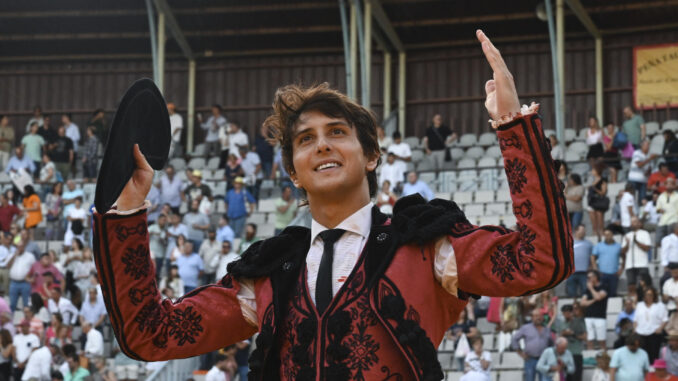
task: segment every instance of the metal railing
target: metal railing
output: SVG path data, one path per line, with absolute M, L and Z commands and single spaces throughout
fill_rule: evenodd
M 193 377 L 193 372 L 199 368 L 199 357 L 191 357 L 191 358 L 171 360 L 163 363 L 160 367 L 151 373 L 146 379 L 146 381 L 185 381 L 188 379 Z

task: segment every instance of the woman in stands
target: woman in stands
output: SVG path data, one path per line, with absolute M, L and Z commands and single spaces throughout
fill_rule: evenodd
M 606 208 L 601 205 L 591 205 L 591 200 L 596 197 L 600 198 L 607 197 L 607 179 L 603 175 L 604 163 L 598 162 L 593 165 L 590 173 L 593 178 L 592 184 L 589 188 L 588 192 L 589 192 L 588 198 L 589 202 L 589 214 L 592 225 L 592 230 L 597 236 L 599 242 L 603 236 L 604 224 L 604 215 L 609 207 L 609 201 Z
M 465 373 L 459 381 L 490 381 L 491 361 L 491 357 L 490 352 L 483 350 L 484 341 L 482 336 L 480 335 L 470 340 L 472 349 L 467 355 L 465 359 Z
M 376 199 L 376 204 L 380 209 L 381 212 L 387 215 L 392 215 L 393 207 L 397 201 L 397 197 L 390 189 L 391 184 L 387 179 L 383 181 L 381 189 L 378 193 Z
M 47 212 L 47 220 L 46 239 L 51 240 L 58 235 L 58 227 L 62 225 L 60 221 L 62 214 L 62 201 L 63 183 L 59 182 L 52 187 L 52 191 L 48 193 L 45 199 L 45 204 Z
M 576 173 L 573 173 L 568 176 L 567 184 L 564 190 L 567 208 L 570 218 L 572 229 L 575 230 L 581 223 L 583 216 L 583 197 L 585 193 L 585 189 L 582 185 L 582 180 L 580 175 Z
M 26 214 L 25 223 L 25 228 L 32 232 L 32 229 L 36 227 L 42 220 L 41 202 L 39 197 L 36 193 L 32 185 L 26 185 L 24 188 L 24 195 L 23 204 L 24 210 Z
M 648 288 L 644 294 L 643 301 L 638 303 L 636 307 L 634 325 L 635 331 L 641 338 L 641 346 L 647 353 L 651 363 L 658 358 L 659 352 L 663 337 L 664 332 L 664 328 L 668 321 L 668 312 L 665 305 L 658 299 L 656 290 L 653 288 Z
M 589 147 L 589 150 L 587 154 L 587 159 L 591 165 L 597 160 L 603 157 L 604 153 L 603 140 L 603 132 L 600 126 L 596 117 L 590 117 L 589 119 L 586 137 L 586 143 Z
M 603 139 L 604 149 L 603 158 L 609 170 L 609 178 L 610 182 L 615 183 L 617 182 L 617 172 L 622 169 L 620 158 L 620 154 L 617 148 L 613 145 L 616 134 L 616 128 L 613 123 L 608 123 L 604 131 Z

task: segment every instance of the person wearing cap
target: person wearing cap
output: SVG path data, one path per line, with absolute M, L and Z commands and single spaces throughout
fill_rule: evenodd
M 32 352 L 40 346 L 40 340 L 36 335 L 30 332 L 30 322 L 25 319 L 19 323 L 20 332 L 14 335 L 13 340 L 14 349 L 13 358 L 13 364 L 14 368 L 13 372 L 15 380 L 21 380 L 27 362 Z
M 206 131 L 205 143 L 206 145 L 206 150 L 205 154 L 209 156 L 214 156 L 220 153 L 219 129 L 227 125 L 227 119 L 222 114 L 222 107 L 218 104 L 214 104 L 211 108 L 211 115 L 204 123 L 202 114 L 198 113 L 197 115 L 201 128 Z
M 214 264 L 214 259 L 218 257 L 221 250 L 221 243 L 216 238 L 216 230 L 214 226 L 210 226 L 207 230 L 207 239 L 204 240 L 199 247 L 198 255 L 202 258 L 204 265 L 203 279 L 203 284 L 209 284 L 215 282 L 215 275 L 217 268 Z
M 188 187 L 186 187 L 183 193 L 187 202 L 189 205 L 193 200 L 197 200 L 200 202 L 204 198 L 212 199 L 212 191 L 210 187 L 206 184 L 202 183 L 202 179 L 203 175 L 201 170 L 195 169 L 190 173 L 192 174 L 191 183 Z
M 226 205 L 226 213 L 229 219 L 236 238 L 241 238 L 242 236 L 247 217 L 253 212 L 256 204 L 256 200 L 252 194 L 244 188 L 245 182 L 242 177 L 236 177 L 234 181 L 234 185 L 233 189 L 229 190 L 225 196 L 224 200 Z
M 667 371 L 667 366 L 666 362 L 662 359 L 657 359 L 653 362 L 652 367 L 654 371 L 647 374 L 645 381 L 678 381 L 678 376 L 671 374 Z
M 556 334 L 566 339 L 568 343 L 567 348 L 572 355 L 575 368 L 574 373 L 567 377 L 575 380 L 581 380 L 583 371 L 583 356 L 582 354 L 587 336 L 586 327 L 582 318 L 574 316 L 573 307 L 570 303 L 561 307 L 562 319 L 557 319 L 551 327 Z

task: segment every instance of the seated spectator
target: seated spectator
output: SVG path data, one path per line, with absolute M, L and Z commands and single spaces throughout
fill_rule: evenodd
M 252 223 L 247 223 L 245 230 L 245 235 L 242 240 L 239 247 L 238 252 L 241 254 L 245 252 L 253 243 L 260 240 L 260 239 L 257 235 L 258 228 L 256 224 Z
M 25 371 L 23 372 L 21 380 L 47 380 L 51 378 L 51 367 L 53 355 L 59 351 L 59 348 L 51 345 L 44 345 L 35 349 L 34 349 L 30 355 L 25 367 Z
M 564 154 L 563 149 L 560 145 L 556 135 L 550 135 L 549 138 L 550 143 L 552 148 L 551 149 L 551 156 L 553 160 L 557 160 L 562 161 L 564 160 Z
M 396 161 L 402 168 L 403 174 L 407 169 L 407 162 L 411 162 L 411 149 L 408 143 L 402 141 L 401 135 L 399 131 L 395 131 L 393 134 L 393 142 L 388 149 L 388 153 L 393 153 L 395 157 Z
M 678 376 L 673 375 L 667 372 L 667 365 L 665 361 L 661 359 L 656 359 L 652 365 L 654 372 L 648 373 L 645 380 L 648 381 L 656 381 L 663 380 L 674 381 L 678 381 Z
M 263 177 L 263 173 L 260 156 L 255 151 L 248 149 L 248 145 L 238 146 L 241 159 L 240 164 L 244 173 L 243 177 L 247 185 L 247 190 L 253 195 L 256 200 L 259 200 L 259 191 Z
M 227 265 L 232 262 L 240 258 L 240 256 L 233 251 L 232 245 L 230 241 L 223 241 L 221 244 L 221 250 L 218 256 L 213 259 L 213 265 L 216 269 L 216 280 L 218 281 L 222 279 L 227 273 Z
M 219 227 L 217 231 L 217 240 L 221 242 L 228 241 L 232 243 L 235 238 L 235 234 L 233 230 L 230 226 L 228 216 L 224 213 L 220 218 L 219 223 Z
M 179 274 L 179 270 L 177 264 L 171 265 L 167 276 L 162 278 L 159 285 L 159 289 L 162 291 L 167 288 L 171 288 L 173 291 L 173 296 L 176 298 L 181 297 L 184 293 L 184 284 Z
M 15 134 L 14 127 L 10 125 L 10 118 L 6 115 L 0 115 L 0 167 L 4 168 L 8 162 L 13 145 L 14 147 L 15 138 Z
M 216 265 L 214 265 L 216 257 L 217 259 L 221 250 L 221 243 L 216 240 L 216 231 L 214 227 L 209 227 L 207 234 L 207 238 L 202 243 L 198 251 L 199 256 L 202 258 L 204 266 L 204 272 L 202 282 L 204 284 L 209 284 L 215 282 Z
M 60 313 L 63 318 L 64 324 L 71 326 L 77 324 L 79 312 L 70 300 L 62 296 L 61 289 L 58 287 L 54 287 L 51 291 L 51 297 L 48 302 L 48 311 L 52 314 L 56 313 L 56 312 Z
M 583 214 L 583 199 L 585 192 L 580 175 L 575 173 L 571 173 L 568 178 L 567 184 L 565 188 L 564 193 L 566 200 L 566 204 L 573 230 L 574 229 L 581 225 Z
M 388 180 L 390 185 L 389 190 L 395 192 L 399 192 L 402 188 L 402 183 L 404 182 L 405 176 L 406 167 L 396 162 L 395 156 L 392 152 L 387 155 L 386 164 L 385 162 L 381 167 L 379 175 L 378 183 L 381 184 Z
M 199 211 L 199 199 L 193 199 L 189 205 L 189 212 L 184 215 L 182 222 L 187 226 L 188 230 L 186 238 L 191 241 L 194 247 L 199 249 L 205 237 L 205 233 L 209 228 L 210 224 L 209 221 L 209 217 L 205 214 Z
M 44 326 L 43 322 L 39 317 L 34 314 L 32 307 L 28 306 L 23 306 L 24 319 L 29 321 L 30 327 L 30 332 L 34 334 L 39 338 L 42 339 L 44 331 Z
M 386 135 L 383 126 L 377 126 L 377 134 L 378 142 L 380 149 L 382 153 L 386 153 L 391 143 L 392 145 L 392 138 Z
M 649 251 L 652 245 L 652 241 L 650 233 L 642 228 L 642 223 L 640 219 L 634 216 L 631 220 L 631 230 L 624 237 L 622 243 L 622 255 L 625 260 L 626 277 L 628 282 L 628 290 L 629 294 L 634 294 L 636 290 L 635 285 L 639 278 L 640 274 L 649 274 Z
M 63 183 L 57 182 L 51 188 L 51 192 L 46 195 L 44 203 L 47 211 L 46 217 L 47 221 L 47 227 L 45 233 L 47 240 L 51 240 L 58 235 L 58 231 L 62 225 L 61 215 L 62 217 L 62 201 Z
M 656 230 L 660 216 L 657 212 L 656 205 L 657 200 L 660 194 L 656 193 L 653 193 L 645 197 L 646 199 L 641 200 L 640 211 L 640 218 L 643 225 L 643 229 L 652 232 Z
M 667 370 L 671 375 L 678 376 L 678 331 L 670 330 L 667 335 L 668 344 L 660 350 L 660 359 L 665 361 Z
M 227 183 L 227 190 L 232 189 L 236 178 L 244 176 L 244 172 L 240 164 L 238 156 L 234 153 L 229 153 L 225 168 L 225 179 Z
M 470 342 L 472 350 L 467 354 L 464 360 L 464 374 L 459 381 L 491 381 L 491 370 L 492 360 L 490 352 L 483 350 L 484 341 L 482 335 L 479 335 L 472 338 Z
M 13 335 L 6 329 L 0 329 L 0 380 L 9 381 L 10 377 L 12 373 L 12 363 L 11 361 L 14 350 L 13 341 Z
M 588 349 L 594 349 L 594 343 L 597 342 L 600 349 L 604 349 L 606 340 L 606 328 L 607 308 L 608 294 L 605 285 L 601 283 L 600 276 L 598 272 L 594 270 L 589 270 L 587 274 L 587 290 L 581 301 L 581 306 L 585 308 L 585 320 L 587 332 L 587 345 Z
M 615 350 L 610 363 L 610 380 L 615 381 L 636 380 L 640 381 L 644 380 L 645 375 L 649 369 L 649 361 L 647 352 L 640 347 L 641 338 L 636 334 L 632 334 L 627 337 L 625 346 Z
M 32 185 L 26 185 L 24 189 L 24 197 L 23 202 L 24 212 L 26 216 L 24 226 L 27 229 L 32 229 L 36 227 L 42 220 L 43 216 L 42 217 L 41 202 L 39 197 L 36 193 Z
M 175 264 L 178 257 L 180 257 L 183 253 L 185 244 L 187 241 L 184 235 L 180 234 L 181 235 L 177 236 L 176 241 L 173 248 L 170 250 L 169 254 L 169 258 L 168 258 L 171 264 Z
M 16 335 L 16 330 L 13 323 L 12 322 L 12 312 L 10 311 L 3 311 L 0 315 L 0 329 L 1 329 L 9 331 L 12 336 Z
M 418 193 L 426 200 L 428 201 L 432 200 L 435 196 L 433 192 L 427 184 L 420 180 L 418 180 L 418 176 L 416 172 L 412 171 L 407 174 L 407 183 L 404 184 L 402 192 L 402 197 Z
M 545 349 L 542 353 L 537 364 L 537 369 L 541 376 L 541 381 L 550 381 L 555 379 L 564 380 L 568 376 L 574 374 L 575 370 L 575 365 L 572 355 L 568 349 L 568 341 L 563 337 L 558 337 L 554 346 Z M 555 378 L 557 374 L 559 378 Z
M 616 327 L 615 329 L 618 334 L 620 333 L 620 324 L 623 319 L 627 319 L 631 322 L 633 322 L 635 317 L 635 303 L 634 298 L 628 296 L 623 299 L 623 308 L 618 316 L 617 321 L 615 325 Z
M 672 277 L 665 281 L 662 287 L 662 295 L 663 303 L 665 303 L 667 309 L 670 315 L 676 311 L 677 307 L 676 301 L 678 300 L 678 263 L 673 262 L 669 263 L 670 275 Z
M 652 362 L 659 357 L 659 351 L 663 337 L 664 332 L 664 328 L 668 321 L 668 313 L 664 304 L 658 301 L 657 292 L 652 288 L 648 288 L 645 292 L 643 301 L 638 303 L 636 307 L 635 318 L 635 332 L 639 335 L 641 342 L 641 346 L 646 352 Z
M 465 307 L 460 313 L 456 323 L 450 327 L 450 331 L 453 340 L 457 341 L 463 333 L 469 339 L 479 335 L 479 332 L 473 319 L 469 318 L 468 312 Z
M 432 124 L 427 129 L 425 135 L 422 140 L 422 144 L 425 150 L 426 154 L 430 156 L 434 165 L 435 169 L 439 170 L 443 168 L 448 148 L 457 138 L 457 134 L 452 131 L 448 126 L 442 123 L 442 118 L 438 113 L 432 117 Z
M 29 275 L 32 278 L 31 293 L 38 293 L 45 296 L 45 299 L 49 297 L 44 291 L 44 285 L 47 278 L 52 277 L 55 284 L 58 284 L 64 291 L 65 287 L 65 281 L 61 272 L 54 266 L 52 256 L 48 253 L 42 253 L 39 260 L 32 265 Z
M 275 205 L 276 209 L 275 214 L 275 229 L 274 234 L 277 235 L 290 224 L 296 215 L 298 208 L 298 204 L 292 193 L 292 187 L 288 185 L 285 185 L 282 190 L 281 198 L 277 199 Z
M 92 379 L 97 380 L 107 381 L 111 381 L 116 380 L 114 371 L 109 368 L 107 364 L 106 358 L 103 356 L 94 356 L 92 359 L 93 366 L 90 366 Z
M 644 298 L 645 292 L 650 288 L 654 288 L 652 279 L 649 274 L 640 274 L 637 281 L 636 286 L 636 293 L 631 295 L 631 296 L 635 298 L 636 302 L 641 302 Z
M 65 354 L 67 366 L 66 373 L 63 374 L 64 378 L 64 381 L 84 381 L 88 379 L 91 373 L 88 370 L 81 366 L 80 361 L 78 354 L 74 352 L 75 353 L 71 353 Z
M 610 379 L 609 371 L 610 357 L 605 351 L 601 351 L 596 354 L 595 358 L 596 362 L 596 368 L 595 368 L 592 376 L 591 381 L 609 381 Z
M 397 200 L 397 196 L 391 191 L 391 186 L 389 180 L 384 180 L 382 184 L 381 188 L 377 194 L 375 201 L 381 212 L 387 215 L 392 215 L 394 205 Z
M 619 329 L 618 336 L 613 344 L 613 348 L 616 349 L 624 346 L 626 342 L 626 339 L 629 335 L 634 334 L 634 325 L 633 321 L 627 318 L 624 318 L 619 321 L 618 325 Z
M 82 325 L 82 332 L 86 335 L 86 339 L 84 351 L 85 355 L 89 357 L 96 356 L 104 356 L 104 342 L 103 335 L 96 329 L 94 329 L 93 325 L 89 321 L 85 321 Z
M 30 307 L 33 313 L 43 324 L 43 326 L 47 326 L 51 322 L 51 317 L 45 305 L 44 300 L 39 293 L 31 293 L 31 302 Z
M 99 298 L 96 288 L 90 287 L 87 294 L 87 298 L 83 302 L 79 312 L 79 318 L 81 326 L 83 326 L 85 322 L 89 322 L 95 329 L 101 329 L 107 315 L 107 311 L 103 302 Z
M 198 254 L 193 251 L 193 244 L 188 240 L 183 247 L 183 253 L 177 258 L 176 262 L 178 269 L 178 273 L 184 284 L 183 292 L 187 293 L 200 286 L 200 279 L 203 275 L 204 265 L 202 260 Z
M 664 139 L 664 143 L 662 151 L 662 154 L 665 158 L 668 168 L 673 174 L 678 176 L 678 140 L 672 130 L 666 129 L 662 132 Z
M 574 233 L 574 241 L 573 246 L 575 267 L 574 272 L 566 281 L 566 292 L 569 297 L 580 297 L 586 290 L 586 275 L 589 268 L 589 265 L 593 260 L 592 256 L 593 246 L 589 241 L 585 239 L 586 229 L 584 225 L 580 225 L 575 229 L 573 225 Z
M 69 248 L 71 245 L 74 238 L 77 238 L 85 242 L 84 236 L 87 220 L 87 210 L 82 207 L 82 197 L 78 196 L 75 200 L 73 207 L 69 209 L 66 218 L 68 222 L 67 228 L 64 237 L 64 247 Z
M 0 194 L 0 229 L 4 232 L 9 232 L 10 227 L 17 217 L 19 217 L 22 215 L 22 211 L 15 205 L 10 203 L 10 201 L 5 194 Z
M 675 180 L 676 178 L 675 174 L 670 171 L 667 164 L 664 162 L 659 163 L 659 167 L 658 171 L 652 173 L 649 177 L 647 184 L 647 190 L 651 193 L 656 193 L 660 194 L 666 191 L 666 181 L 670 178 Z
M 532 311 L 532 322 L 524 324 L 513 336 L 511 346 L 525 361 L 524 366 L 525 380 L 534 380 L 537 373 L 537 364 L 542 353 L 553 343 L 549 329 L 543 325 L 544 321 L 543 314 L 536 310 Z M 519 344 L 521 339 L 525 340 L 524 350 L 522 350 Z
M 29 174 L 32 175 L 35 171 L 35 164 L 29 157 L 24 154 L 23 147 L 19 146 L 15 148 L 15 155 L 11 157 L 7 165 L 4 170 L 5 173 L 15 173 L 23 169 Z
M 567 348 L 572 355 L 575 369 L 572 378 L 576 380 L 581 379 L 583 370 L 583 357 L 582 353 L 587 336 L 585 322 L 581 317 L 574 316 L 574 307 L 570 304 L 566 304 L 561 307 L 562 319 L 556 320 L 551 329 L 558 335 L 566 339 L 568 343 Z

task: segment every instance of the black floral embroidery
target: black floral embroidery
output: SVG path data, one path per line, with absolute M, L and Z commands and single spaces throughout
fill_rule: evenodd
M 194 311 L 192 305 L 183 310 L 179 309 L 175 309 L 170 317 L 168 324 L 169 326 L 169 335 L 174 337 L 175 340 L 178 340 L 177 345 L 182 346 L 187 342 L 192 344 L 196 343 L 195 338 L 204 330 L 201 324 L 202 316 L 195 311 Z
M 154 284 L 144 288 L 138 288 L 134 287 L 129 290 L 129 296 L 131 301 L 133 305 L 138 305 L 142 303 L 147 296 L 153 295 L 156 289 Z
M 515 215 L 524 218 L 528 219 L 532 218 L 533 214 L 533 207 L 530 200 L 529 199 L 524 202 L 520 204 L 516 205 L 513 206 L 513 211 Z
M 467 221 L 461 221 L 463 222 L 458 222 L 454 224 L 452 228 L 452 232 L 456 234 L 462 234 L 474 228 L 474 226 Z
M 509 160 L 505 160 L 505 166 L 507 178 L 509 183 L 509 187 L 512 194 L 521 193 L 523 186 L 527 183 L 526 172 L 526 166 L 522 163 L 517 159 Z
M 154 334 L 156 333 L 161 325 L 166 324 L 167 315 L 165 310 L 161 308 L 161 307 L 156 300 L 150 300 L 141 310 L 134 319 L 134 320 L 138 325 L 139 332 L 147 331 Z
M 125 264 L 124 273 L 127 275 L 131 275 L 136 280 L 143 278 L 148 277 L 150 270 L 149 250 L 143 245 L 138 245 L 137 248 L 126 248 L 121 261 Z
M 490 258 L 493 265 L 492 269 L 492 273 L 500 278 L 501 282 L 503 283 L 507 280 L 514 280 L 513 274 L 516 270 L 514 254 L 512 251 L 512 245 L 508 244 L 506 245 L 498 245 L 495 251 Z
M 518 228 L 520 235 L 520 242 L 518 251 L 521 255 L 532 255 L 536 252 L 533 244 L 536 238 L 536 233 L 530 229 L 530 228 L 523 224 L 518 224 Z
M 518 137 L 515 133 L 511 133 L 511 134 L 508 138 L 500 137 L 499 140 L 500 149 L 503 153 L 508 147 L 514 147 L 517 149 L 521 149 L 521 144 Z
M 379 359 L 377 355 L 380 345 L 371 335 L 366 333 L 368 325 L 364 322 L 360 322 L 356 324 L 357 332 L 349 336 L 348 341 L 348 345 L 351 349 L 349 360 L 349 367 L 356 372 L 356 376 L 353 378 L 359 380 L 364 379 L 362 372 L 368 370 L 377 363 L 378 363 Z
M 147 233 L 147 226 L 145 221 L 141 222 L 135 226 L 127 226 L 119 225 L 115 228 L 115 232 L 118 239 L 121 242 L 125 240 L 130 236 L 136 234 L 145 237 Z

